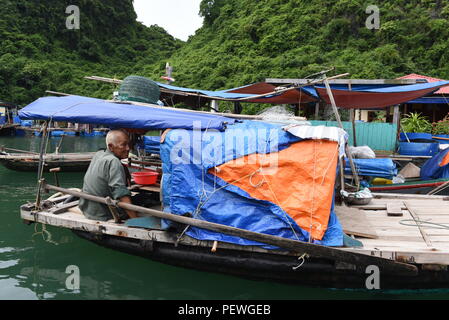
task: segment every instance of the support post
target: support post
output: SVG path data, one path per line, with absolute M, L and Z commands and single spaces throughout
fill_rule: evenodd
M 340 127 L 340 128 L 344 130 L 338 110 L 336 105 L 335 100 L 330 87 L 329 82 L 327 78 L 326 79 L 325 77 L 324 82 L 326 89 L 328 95 L 337 121 Z M 355 180 L 357 191 L 359 190 L 360 186 L 360 182 L 354 163 L 351 153 L 350 154 L 348 146 L 346 143 L 345 149 L 351 168 L 352 173 Z
M 214 112 L 218 112 L 219 109 L 218 102 L 217 100 L 213 100 L 211 101 L 210 112 L 216 113 Z

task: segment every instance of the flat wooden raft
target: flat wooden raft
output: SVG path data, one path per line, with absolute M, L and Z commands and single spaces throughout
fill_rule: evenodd
M 363 243 L 364 247 L 359 249 L 344 249 L 401 261 L 430 264 L 440 264 L 449 265 L 449 202 L 446 197 L 413 197 L 404 195 L 388 199 L 373 199 L 369 206 L 358 206 L 364 214 L 371 228 L 375 229 L 378 239 L 370 239 L 359 237 L 355 238 Z M 402 216 L 398 216 L 398 210 L 402 210 Z M 420 223 L 420 221 L 432 223 L 433 224 Z

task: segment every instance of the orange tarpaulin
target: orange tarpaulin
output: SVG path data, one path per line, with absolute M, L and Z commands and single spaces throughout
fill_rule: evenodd
M 209 172 L 247 192 L 250 196 L 256 199 L 269 201 L 279 206 L 303 229 L 309 232 L 313 240 L 322 240 L 328 224 L 332 204 L 338 157 L 338 146 L 337 142 L 321 140 L 308 140 L 292 144 L 290 147 L 279 152 L 268 154 L 254 154 L 223 164 L 216 169 L 212 168 Z
M 442 160 L 439 166 L 442 167 L 448 164 L 449 164 L 449 153 L 447 153 Z

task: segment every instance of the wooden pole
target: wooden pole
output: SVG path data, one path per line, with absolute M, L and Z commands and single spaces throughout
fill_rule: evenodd
M 327 78 L 325 78 L 324 81 L 327 93 L 331 102 L 331 105 L 333 109 L 336 119 L 341 129 L 344 130 L 335 100 L 330 87 L 329 82 Z M 350 164 L 354 179 L 355 179 L 357 191 L 358 191 L 360 187 L 360 183 L 357 171 L 356 170 L 352 156 L 350 152 L 347 143 L 345 147 L 345 148 L 348 159 Z
M 350 109 L 350 118 L 352 126 L 353 136 L 353 144 L 355 148 L 357 145 L 356 131 L 355 116 L 355 111 L 354 109 Z
M 150 215 L 159 218 L 170 220 L 179 223 L 230 235 L 283 248 L 301 254 L 308 254 L 314 257 L 322 258 L 349 263 L 362 268 L 364 273 L 366 267 L 370 265 L 375 265 L 381 268 L 382 272 L 398 275 L 409 276 L 416 276 L 418 271 L 416 266 L 387 259 L 338 249 L 310 243 L 293 240 L 271 235 L 259 233 L 229 226 L 219 224 L 155 210 L 117 201 L 114 201 L 114 205 L 121 208 Z M 81 198 L 107 205 L 112 205 L 105 198 L 99 197 L 76 191 L 62 188 L 43 183 L 45 189 L 72 195 Z

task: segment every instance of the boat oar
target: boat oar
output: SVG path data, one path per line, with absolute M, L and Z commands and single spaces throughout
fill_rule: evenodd
M 334 261 L 345 262 L 356 266 L 365 268 L 371 265 L 376 265 L 383 273 L 401 276 L 417 276 L 418 270 L 416 266 L 383 258 L 352 252 L 320 245 L 303 242 L 266 234 L 264 234 L 224 225 L 163 212 L 117 201 L 113 204 L 123 209 L 151 215 L 158 218 L 170 220 L 175 222 L 234 236 L 243 238 L 261 243 L 272 245 L 298 253 L 305 254 L 315 257 L 329 259 Z M 44 190 L 50 190 L 72 195 L 77 197 L 107 205 L 112 205 L 104 198 L 85 193 L 49 185 L 43 181 L 42 183 Z

